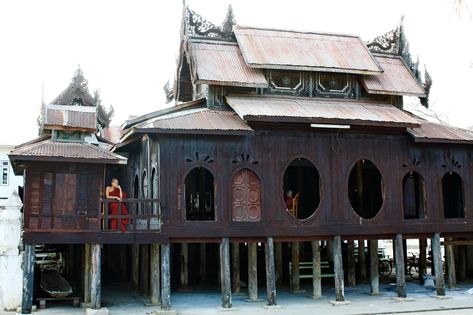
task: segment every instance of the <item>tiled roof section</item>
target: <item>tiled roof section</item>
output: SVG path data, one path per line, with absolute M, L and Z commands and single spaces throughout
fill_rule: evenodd
M 60 161 L 91 162 L 113 164 L 126 164 L 127 159 L 117 154 L 111 152 L 98 146 L 89 143 L 77 142 L 72 142 L 54 141 L 50 139 L 40 141 L 26 144 L 16 148 L 9 154 L 10 158 L 14 160 L 37 160 Z
M 209 133 L 229 132 L 246 133 L 254 131 L 232 111 L 226 110 L 221 110 L 205 108 L 194 108 L 164 115 L 139 124 L 134 127 L 137 129 L 151 129 L 156 131 L 169 132 L 178 132 L 183 133 L 192 132 L 200 132 L 205 131 Z
M 300 123 L 344 124 L 372 126 L 395 127 L 416 127 L 419 125 L 418 121 L 406 113 L 391 105 L 371 103 L 356 101 L 339 100 L 329 99 L 319 99 L 296 97 L 277 97 L 255 96 L 227 96 L 226 101 L 244 121 L 250 121 Z
M 375 55 L 375 58 L 384 70 L 383 74 L 377 75 L 364 75 L 361 80 L 368 93 L 377 94 L 400 95 L 407 95 L 421 97 L 425 97 L 426 94 L 424 89 L 415 78 L 407 66 L 399 56 L 387 56 Z
M 246 63 L 251 67 L 273 69 L 320 71 L 369 74 L 377 74 L 383 72 L 362 40 L 358 36 L 279 30 L 254 28 L 235 26 L 234 32 Z
M 97 114 L 96 107 L 90 106 L 61 105 L 60 105 L 49 104 L 44 106 L 43 113 L 43 127 L 46 129 L 52 129 L 56 127 L 64 129 L 75 129 L 96 130 L 97 122 Z
M 120 140 L 120 139 L 124 132 L 122 128 L 119 126 L 109 126 L 103 129 L 103 137 L 114 144 L 118 143 Z
M 447 125 L 444 125 L 437 123 L 425 121 L 420 121 L 421 125 L 420 128 L 408 129 L 408 133 L 413 137 L 415 142 L 422 143 L 460 143 L 473 144 L 473 131 Z
M 248 67 L 242 57 L 240 49 L 236 43 L 220 41 L 190 42 L 189 47 L 196 74 L 196 83 L 232 86 L 249 87 L 267 87 L 268 83 L 262 70 Z

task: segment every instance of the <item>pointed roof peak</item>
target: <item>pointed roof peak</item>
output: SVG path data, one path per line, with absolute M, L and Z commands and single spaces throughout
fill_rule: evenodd
M 90 93 L 88 87 L 88 83 L 79 64 L 78 67 L 74 74 L 68 87 L 57 97 L 50 104 L 65 105 L 93 106 L 96 106 L 93 96 Z

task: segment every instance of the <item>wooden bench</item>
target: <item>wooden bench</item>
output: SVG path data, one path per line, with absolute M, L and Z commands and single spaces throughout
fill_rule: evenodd
M 299 262 L 299 279 L 312 279 L 313 277 L 313 263 L 311 262 Z M 321 261 L 320 265 L 321 269 L 321 278 L 333 278 L 334 274 L 332 269 L 328 261 Z M 289 262 L 289 275 L 291 279 L 292 273 L 292 262 Z M 331 272 L 324 272 L 324 270 L 328 270 L 327 269 Z
M 73 306 L 78 307 L 80 306 L 80 302 L 81 298 L 79 297 L 66 297 L 62 298 L 58 297 L 59 298 L 49 297 L 45 297 L 43 298 L 39 298 L 35 299 L 39 302 L 39 305 L 40 309 L 45 309 L 47 301 L 72 301 Z

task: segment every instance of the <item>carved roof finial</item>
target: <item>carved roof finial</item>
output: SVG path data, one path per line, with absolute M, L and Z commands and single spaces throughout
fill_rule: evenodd
M 222 24 L 221 29 L 226 33 L 232 33 L 233 29 L 233 27 L 236 23 L 235 18 L 231 4 L 228 7 L 226 16 Z
M 234 23 L 234 17 L 232 9 L 230 5 L 225 19 L 221 26 L 218 26 L 211 22 L 205 19 L 200 15 L 187 7 L 185 9 L 185 13 L 183 25 L 183 32 L 185 36 L 189 36 L 206 37 L 226 39 L 234 39 L 234 35 L 232 30 Z

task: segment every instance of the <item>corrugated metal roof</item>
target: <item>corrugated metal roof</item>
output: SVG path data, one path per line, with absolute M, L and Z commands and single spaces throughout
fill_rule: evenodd
M 95 107 L 87 106 L 61 105 L 49 104 L 44 106 L 43 125 L 45 129 L 56 127 L 79 129 L 96 130 L 97 122 L 97 112 Z
M 250 68 L 245 62 L 241 54 L 240 49 L 236 43 L 217 41 L 207 42 L 190 42 L 189 44 L 191 55 L 193 59 L 193 65 L 195 68 L 197 83 L 250 87 L 267 87 L 268 83 L 262 70 Z
M 123 129 L 119 126 L 109 126 L 103 129 L 103 137 L 107 140 L 115 144 L 119 142 L 121 137 L 124 133 Z
M 228 132 L 230 131 L 245 132 L 243 133 L 252 132 L 252 129 L 243 121 L 233 111 L 204 108 L 194 108 L 165 115 L 155 118 L 137 125 L 136 125 L 135 129 L 142 129 L 178 132 L 201 131 L 213 132 L 222 131 Z
M 413 137 L 415 142 L 424 143 L 466 143 L 473 144 L 473 131 L 447 125 L 444 125 L 437 123 L 425 121 L 420 121 L 420 128 L 408 129 L 408 133 Z
M 282 30 L 264 29 L 235 26 L 234 31 L 245 61 L 251 67 L 260 68 L 294 70 L 322 71 L 352 73 L 373 74 L 381 73 L 382 70 L 361 39 L 356 36 Z
M 54 141 L 50 139 L 40 141 L 31 143 L 15 148 L 9 155 L 12 160 L 28 160 L 69 161 L 75 161 L 79 162 L 84 161 L 91 161 L 97 163 L 126 164 L 127 159 L 117 154 L 111 152 L 98 146 L 89 143 L 75 142 L 70 142 Z
M 363 75 L 362 80 L 361 79 L 363 85 L 369 93 L 376 94 L 401 95 L 408 95 L 420 97 L 425 97 L 426 95 L 425 91 L 399 56 L 387 56 L 375 55 L 375 58 L 384 70 L 383 74 L 379 75 Z
M 320 99 L 297 97 L 235 96 L 227 96 L 226 101 L 244 121 L 286 122 L 291 123 L 324 123 L 377 126 L 396 127 L 415 127 L 419 125 L 418 121 L 406 113 L 391 105 L 348 100 Z

